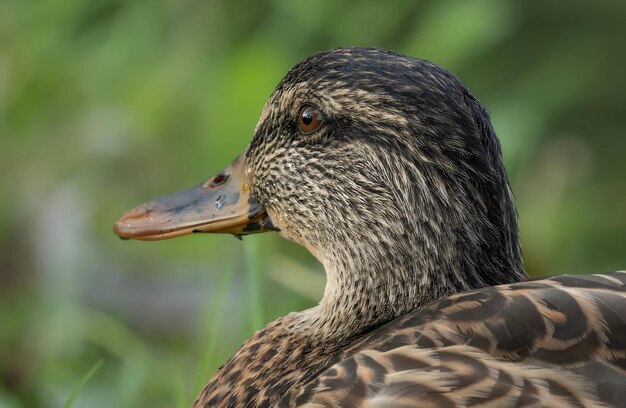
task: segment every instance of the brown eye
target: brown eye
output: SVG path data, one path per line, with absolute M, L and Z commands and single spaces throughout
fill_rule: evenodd
M 316 130 L 320 125 L 323 119 L 322 112 L 317 108 L 313 106 L 304 106 L 300 111 L 298 117 L 298 124 L 301 131 L 306 134 L 310 133 Z

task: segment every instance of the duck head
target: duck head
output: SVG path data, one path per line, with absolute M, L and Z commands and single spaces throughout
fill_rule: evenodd
M 262 111 L 251 142 L 239 158 L 217 176 L 198 187 L 158 199 L 129 211 L 116 224 L 115 231 L 121 238 L 162 239 L 198 232 L 225 232 L 238 235 L 273 230 L 309 249 L 324 264 L 328 277 L 325 299 L 345 290 L 381 294 L 393 300 L 383 313 L 395 314 L 452 292 L 519 280 L 524 277 L 514 203 L 502 161 L 500 147 L 484 107 L 457 78 L 437 65 L 381 49 L 343 48 L 316 54 L 293 67 L 279 84 Z

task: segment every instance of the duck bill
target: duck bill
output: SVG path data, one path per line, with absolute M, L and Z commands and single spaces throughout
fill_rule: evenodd
M 199 186 L 154 199 L 138 206 L 124 214 L 114 225 L 114 233 L 123 239 L 154 240 L 166 239 L 195 233 L 230 233 L 238 236 L 262 232 L 275 229 L 265 211 L 249 193 L 244 174 L 243 158 L 240 156 L 216 176 Z

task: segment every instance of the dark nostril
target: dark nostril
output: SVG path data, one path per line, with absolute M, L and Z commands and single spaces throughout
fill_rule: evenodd
M 215 177 L 212 182 L 213 185 L 217 185 L 222 184 L 225 180 L 226 177 L 225 176 L 220 174 Z
M 228 180 L 229 176 L 230 175 L 221 174 L 219 174 L 216 176 L 209 182 L 207 187 L 212 187 L 214 188 L 219 186 L 223 184 Z

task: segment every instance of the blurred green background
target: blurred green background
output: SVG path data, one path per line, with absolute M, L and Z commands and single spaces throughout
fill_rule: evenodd
M 152 243 L 119 241 L 112 233 L 112 223 L 125 210 L 151 197 L 197 184 L 219 171 L 246 146 L 267 96 L 290 67 L 315 51 L 346 45 L 380 46 L 437 62 L 458 75 L 489 108 L 504 150 L 506 163 L 517 199 L 527 268 L 531 275 L 602 272 L 626 267 L 626 51 L 626 3 L 622 0 L 575 1 L 384 1 L 289 0 L 238 1 L 156 0 L 0 0 L 0 407 L 61 407 L 89 369 L 101 358 L 105 363 L 79 392 L 74 407 L 186 407 L 214 371 L 257 328 L 279 315 L 313 306 L 323 292 L 323 270 L 307 252 L 271 233 L 239 241 L 227 236 L 197 236 Z

